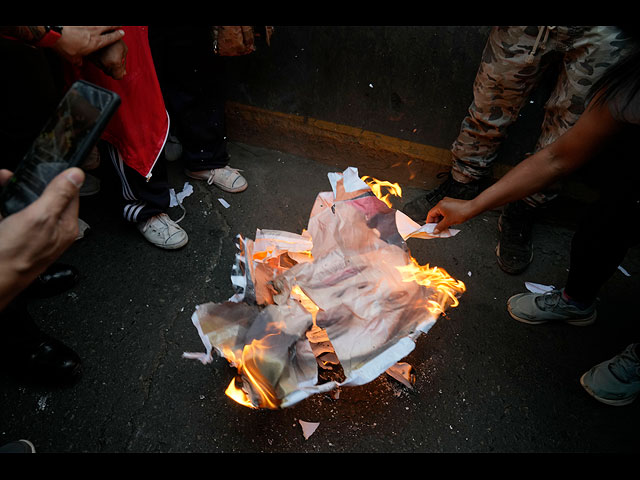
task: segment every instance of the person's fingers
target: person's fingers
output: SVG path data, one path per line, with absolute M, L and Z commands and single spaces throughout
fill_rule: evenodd
M 442 206 L 441 201 L 428 212 L 427 216 L 426 223 L 438 223 L 434 228 L 433 233 L 438 234 L 440 233 L 451 225 L 450 217 Z
M 94 49 L 98 50 L 114 43 L 118 41 L 124 37 L 125 33 L 123 30 L 108 31 L 112 29 L 117 27 L 104 27 L 106 33 L 103 33 L 95 38 L 95 44 Z
M 450 226 L 449 222 L 444 218 L 434 227 L 433 233 L 437 235 L 438 234 L 439 234 Z
M 13 174 L 14 173 L 9 170 L 5 169 L 0 169 L 0 186 L 4 186 L 9 180 L 13 175 Z
M 432 208 L 427 214 L 426 223 L 432 223 L 440 221 L 443 217 L 443 215 L 439 207 L 439 204 L 438 204 Z
M 83 171 L 77 167 L 73 167 L 62 172 L 53 179 L 36 202 L 44 208 L 45 208 L 49 216 L 56 218 L 66 219 L 69 209 L 73 217 L 73 211 L 78 201 L 79 191 L 85 179 L 85 175 Z

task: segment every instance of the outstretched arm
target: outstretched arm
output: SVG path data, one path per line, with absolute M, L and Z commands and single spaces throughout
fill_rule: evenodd
M 493 185 L 473 199 L 468 201 L 445 198 L 428 212 L 427 223 L 437 222 L 436 233 L 450 226 L 462 223 L 481 213 L 538 192 L 558 179 L 567 175 L 583 165 L 605 147 L 608 140 L 625 125 L 614 119 L 606 103 L 594 105 L 593 101 L 591 106 L 584 112 L 576 124 L 553 143 L 524 160 Z

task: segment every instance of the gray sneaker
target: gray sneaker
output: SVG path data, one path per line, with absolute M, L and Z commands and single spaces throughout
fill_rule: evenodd
M 0 447 L 0 453 L 36 453 L 35 447 L 31 442 L 27 440 L 22 439 L 17 441 L 11 442 Z
M 585 326 L 593 324 L 596 318 L 596 314 L 595 303 L 586 309 L 581 309 L 564 301 L 562 297 L 562 290 L 555 289 L 544 294 L 528 293 L 524 293 L 515 295 L 510 298 L 507 303 L 507 307 L 510 315 L 515 319 L 521 322 L 535 325 L 545 323 L 551 321 L 558 321 L 577 326 Z
M 580 382 L 587 392 L 597 400 L 608 405 L 619 406 L 627 405 L 633 402 L 640 393 L 640 360 L 637 354 L 637 344 L 631 344 L 620 354 L 593 367 L 580 378 Z

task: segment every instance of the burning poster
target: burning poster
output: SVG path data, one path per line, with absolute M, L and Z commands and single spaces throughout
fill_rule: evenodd
M 255 408 L 286 408 L 314 394 L 340 387 L 361 385 L 372 381 L 411 352 L 419 335 L 428 331 L 445 309 L 458 305 L 457 297 L 465 291 L 465 285 L 437 267 L 421 266 L 411 256 L 405 240 L 410 237 L 433 238 L 433 225 L 420 226 L 392 207 L 381 187 L 387 187 L 393 195 L 399 193 L 398 185 L 358 176 L 357 168 L 349 168 L 342 173 L 329 173 L 332 191 L 319 193 L 312 208 L 307 229 L 300 234 L 270 230 L 258 230 L 254 241 L 238 236 L 238 252 L 231 277 L 236 294 L 226 302 L 199 305 L 191 318 L 207 350 L 205 354 L 184 353 L 207 364 L 214 349 L 237 369 L 238 374 L 228 387 L 226 394 L 243 405 Z M 458 232 L 451 229 L 437 236 L 446 238 Z M 321 378 L 328 370 L 336 374 Z

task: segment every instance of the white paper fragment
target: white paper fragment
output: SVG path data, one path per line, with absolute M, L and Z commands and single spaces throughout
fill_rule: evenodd
M 37 404 L 38 402 L 38 409 L 42 411 L 44 411 L 46 407 L 48 398 L 48 395 L 46 395 L 39 398 Z
M 218 200 L 225 208 L 229 208 L 230 206 L 230 204 L 222 198 L 218 198 Z
M 556 288 L 552 285 L 546 285 L 530 282 L 525 282 L 525 286 L 530 292 L 535 293 L 543 294 L 555 289 Z
M 90 228 L 90 227 L 86 222 L 79 218 L 78 219 L 78 228 L 79 226 L 78 234 L 76 238 L 76 240 L 78 240 L 84 237 L 86 230 Z
M 193 193 L 193 186 L 189 182 L 185 182 L 182 192 L 176 194 L 175 190 L 172 187 L 170 190 L 170 207 L 175 207 L 182 203 L 185 198 L 189 196 Z
M 366 190 L 370 189 L 369 185 L 360 178 L 356 167 L 348 167 L 343 173 L 333 172 L 328 173 L 328 177 L 335 197 L 338 195 L 337 186 L 339 180 L 343 180 L 343 185 L 345 192 L 352 192 L 360 190 Z
M 414 238 L 428 239 L 435 238 L 447 238 L 455 236 L 461 230 L 453 229 L 446 229 L 438 234 L 434 234 L 433 232 L 437 224 L 435 223 L 428 223 L 422 226 L 421 226 L 401 211 L 396 210 L 396 225 L 399 233 L 403 239 Z
M 472 272 L 470 271 L 469 270 L 467 274 L 470 278 L 472 276 Z
M 618 266 L 618 268 L 625 276 L 629 277 L 631 276 L 626 269 L 625 270 L 622 266 Z
M 319 423 L 315 422 L 306 422 L 302 420 L 298 420 L 302 428 L 305 439 L 306 440 L 315 432 L 319 425 Z

